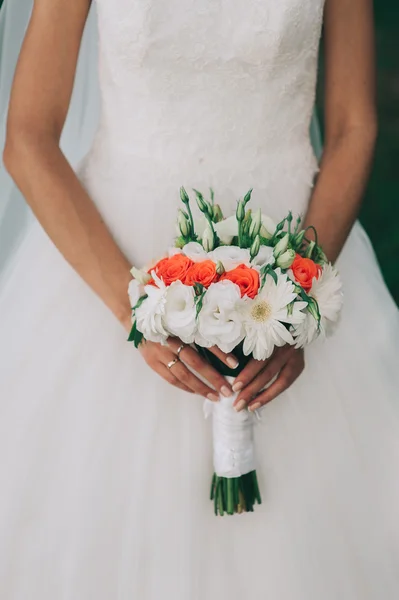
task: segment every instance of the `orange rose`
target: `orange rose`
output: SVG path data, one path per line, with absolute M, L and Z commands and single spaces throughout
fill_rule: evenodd
M 312 286 L 313 278 L 318 278 L 322 270 L 321 266 L 317 264 L 312 260 L 308 258 L 304 258 L 297 254 L 295 259 L 291 267 L 296 281 L 302 286 L 305 292 L 309 292 Z
M 256 270 L 242 264 L 234 269 L 223 274 L 220 279 L 223 280 L 229 280 L 238 285 L 241 291 L 241 296 L 247 295 L 248 297 L 253 298 L 257 295 L 260 283 L 259 274 Z
M 186 276 L 188 271 L 194 263 L 192 260 L 182 254 L 176 254 L 176 255 L 166 258 L 160 260 L 150 271 L 155 271 L 156 275 L 168 286 L 175 281 L 179 280 L 185 283 Z
M 186 275 L 185 284 L 191 286 L 197 283 L 202 284 L 206 289 L 213 283 L 217 281 L 219 277 L 216 271 L 216 266 L 214 262 L 210 260 L 204 260 L 204 261 L 193 264 L 188 271 Z

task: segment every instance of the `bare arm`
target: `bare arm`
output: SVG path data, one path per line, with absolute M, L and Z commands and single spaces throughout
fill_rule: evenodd
M 59 143 L 71 96 L 78 54 L 83 30 L 90 6 L 90 0 L 36 0 L 32 17 L 18 63 L 11 99 L 4 157 L 5 164 L 41 224 L 66 259 L 128 330 L 130 322 L 130 309 L 127 294 L 130 265 L 113 240 L 95 206 L 85 191 L 60 149 Z
M 91 0 L 35 0 L 34 11 L 21 54 L 13 87 L 8 125 L 7 141 L 4 156 L 5 164 L 45 230 L 69 263 L 111 310 L 128 331 L 131 326 L 131 310 L 129 304 L 127 290 L 130 279 L 130 265 L 113 240 L 95 206 L 85 191 L 59 148 L 59 143 L 70 100 L 80 44 Z M 166 366 L 175 359 L 182 342 L 173 338 L 168 348 L 152 343 L 142 344 L 141 351 L 145 360 L 160 376 L 181 389 L 216 399 L 214 388 L 226 395 L 230 394 L 231 388 L 227 381 L 190 348 L 180 351 L 184 361 L 211 383 L 213 387 L 208 386 L 188 370 L 182 362 L 174 363 L 173 371 Z M 215 348 L 215 353 L 228 364 L 230 358 Z
M 306 217 L 306 225 L 314 225 L 318 231 L 321 245 L 330 260 L 335 261 L 341 250 L 357 216 L 367 182 L 372 161 L 377 129 L 375 103 L 375 85 L 373 7 L 372 0 L 327 0 L 325 12 L 325 58 L 326 62 L 325 119 L 325 147 L 319 175 Z

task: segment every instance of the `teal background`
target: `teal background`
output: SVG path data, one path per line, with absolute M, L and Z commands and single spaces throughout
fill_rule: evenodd
M 395 300 L 399 305 L 399 269 L 397 265 L 399 258 L 399 40 L 399 0 L 378 0 L 375 4 L 377 62 L 378 72 L 378 98 L 379 132 L 374 165 L 361 212 L 360 218 L 372 241 L 385 278 Z M 323 118 L 323 95 L 322 91 L 323 63 L 321 55 L 320 68 L 321 75 L 317 102 L 319 115 Z

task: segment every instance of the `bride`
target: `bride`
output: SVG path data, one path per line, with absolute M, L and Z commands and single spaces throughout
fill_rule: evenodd
M 9 264 L 0 293 L 0 596 L 6 600 L 162 600 L 238 600 L 245 597 L 290 600 L 397 600 L 399 592 L 399 433 L 398 312 L 384 285 L 369 240 L 356 219 L 369 172 L 376 135 L 374 91 L 372 0 L 198 0 L 97 0 L 101 108 L 99 124 L 91 148 L 75 171 L 59 146 L 72 92 L 80 44 L 91 0 L 36 0 L 18 63 L 10 102 L 4 163 L 36 217 Z M 194 350 L 173 339 L 166 348 L 149 342 L 135 350 L 126 340 L 131 315 L 127 292 L 132 264 L 140 266 L 161 254 L 172 238 L 179 186 L 204 190 L 211 186 L 226 211 L 235 207 L 236 200 L 252 186 L 254 202 L 278 222 L 291 209 L 317 228 L 326 255 L 338 265 L 345 286 L 344 316 L 335 337 L 306 351 L 279 349 L 268 362 L 251 361 L 234 383 L 238 410 L 256 402 L 265 406 L 255 435 L 264 503 L 252 514 L 216 519 L 206 495 L 211 464 L 210 426 L 203 420 L 201 396 L 231 395 L 231 384 L 203 362 Z M 326 140 L 319 166 L 308 134 L 315 94 L 319 38 L 324 21 L 326 50 Z M 84 128 L 92 116 L 86 111 L 79 127 Z M 274 384 L 261 391 L 276 376 Z

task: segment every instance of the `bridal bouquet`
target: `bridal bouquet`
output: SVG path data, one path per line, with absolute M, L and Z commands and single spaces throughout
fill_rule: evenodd
M 252 189 L 238 202 L 235 214 L 225 218 L 219 205 L 215 204 L 212 189 L 209 201 L 198 191 L 193 189 L 201 218 L 194 220 L 187 191 L 181 187 L 180 194 L 183 205 L 178 214 L 178 234 L 174 244 L 161 259 L 144 269 L 132 268 L 133 279 L 129 287 L 133 325 L 129 338 L 137 347 L 143 340 L 166 343 L 169 336 L 179 337 L 185 344 L 194 344 L 199 352 L 220 372 L 227 377 L 235 377 L 251 358 L 264 361 L 271 356 L 275 348 L 288 344 L 301 348 L 319 337 L 328 335 L 337 323 L 342 305 L 341 282 L 336 270 L 328 261 L 317 241 L 317 234 L 313 227 L 302 230 L 300 217 L 294 224 L 291 212 L 277 225 L 259 210 L 253 211 L 247 207 L 251 197 Z M 255 503 L 261 501 L 256 471 L 253 437 L 255 415 L 247 410 L 237 413 L 233 407 L 234 398 L 221 397 L 219 403 L 205 402 L 206 414 L 213 413 L 214 474 L 210 491 L 216 514 L 252 511 Z M 240 366 L 234 370 L 226 366 L 207 349 L 216 345 L 225 353 L 234 352 Z M 313 231 L 315 242 L 308 238 L 308 231 Z

